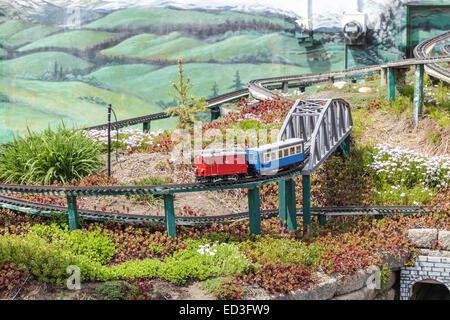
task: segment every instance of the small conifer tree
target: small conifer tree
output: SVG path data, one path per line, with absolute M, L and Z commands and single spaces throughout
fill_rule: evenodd
M 178 106 L 170 106 L 166 111 L 167 114 L 171 116 L 178 116 L 177 124 L 177 128 L 184 129 L 192 129 L 195 121 L 199 119 L 196 114 L 200 112 L 208 112 L 207 103 L 204 96 L 197 100 L 192 93 L 191 95 L 189 92 L 193 85 L 189 76 L 184 80 L 183 72 L 182 59 L 178 59 L 178 70 L 179 76 L 177 84 L 171 80 L 170 83 L 177 93 L 168 92 L 168 95 L 174 98 L 179 102 Z

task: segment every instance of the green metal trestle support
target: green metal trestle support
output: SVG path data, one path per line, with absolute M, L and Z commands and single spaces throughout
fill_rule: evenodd
M 220 108 L 211 108 L 210 115 L 211 113 L 211 121 L 213 121 L 219 118 L 220 116 Z
M 279 217 L 280 221 L 287 224 L 287 230 L 297 232 L 296 206 L 295 182 L 292 178 L 285 180 L 279 180 Z
M 389 67 L 388 70 L 388 93 L 389 101 L 392 102 L 395 100 L 395 69 L 391 67 Z
M 286 180 L 286 208 L 287 226 L 289 231 L 292 231 L 297 232 L 296 206 L 295 182 L 293 178 Z
M 414 93 L 413 116 L 413 124 L 414 126 L 418 124 L 419 118 L 421 117 L 422 113 L 423 99 L 424 77 L 424 65 L 422 64 L 418 64 L 415 68 L 415 74 Z
M 248 189 L 248 198 L 249 216 L 250 232 L 253 234 L 257 234 L 257 235 L 261 234 L 261 225 L 260 204 L 259 191 L 259 187 L 256 187 Z
M 303 175 L 302 178 L 302 185 L 303 207 L 303 224 L 304 234 L 310 234 L 311 226 L 311 202 L 310 181 L 310 175 Z
M 78 211 L 77 210 L 77 205 L 76 196 L 67 196 L 68 210 L 69 229 L 72 231 L 80 228 Z
M 165 194 L 164 197 L 165 216 L 166 222 L 166 228 L 167 232 L 170 237 L 175 238 L 176 236 L 176 226 L 175 222 L 174 205 L 174 198 L 173 194 Z
M 143 122 L 143 131 L 145 132 L 149 132 L 151 127 L 151 122 L 149 121 L 145 121 L 147 122 Z
M 286 211 L 287 210 L 286 205 L 286 180 L 279 180 L 278 183 L 279 204 L 279 218 L 282 223 L 286 221 L 287 220 Z
M 350 155 L 351 139 L 349 134 L 344 140 L 338 147 L 338 151 L 344 156 L 348 156 Z

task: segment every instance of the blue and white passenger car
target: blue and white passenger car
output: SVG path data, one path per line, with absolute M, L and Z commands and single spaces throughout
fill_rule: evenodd
M 297 138 L 292 138 L 284 141 L 280 141 L 270 144 L 248 149 L 246 150 L 247 156 L 248 173 L 252 175 L 266 175 L 273 174 L 282 169 L 291 166 L 293 166 L 305 160 L 304 147 L 304 140 Z

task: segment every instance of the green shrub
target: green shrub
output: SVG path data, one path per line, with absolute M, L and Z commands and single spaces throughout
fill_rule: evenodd
M 124 299 L 139 293 L 139 290 L 134 286 L 126 282 L 120 281 L 109 281 L 104 283 L 96 289 L 96 293 L 104 297 L 108 300 L 115 300 Z
M 133 181 L 134 186 L 156 185 L 160 185 L 169 184 L 170 180 L 167 179 L 162 177 L 155 177 L 151 176 L 137 181 Z M 157 201 L 163 199 L 163 195 L 144 194 L 146 195 L 134 195 L 130 196 L 130 200 L 144 202 L 151 206 L 156 204 Z
M 103 264 L 107 264 L 116 253 L 116 249 L 113 242 L 108 235 L 105 235 L 96 230 L 88 232 L 83 232 L 80 230 L 69 231 L 67 225 L 63 229 L 55 224 L 49 225 L 38 225 L 40 224 L 32 226 L 32 231 L 38 235 L 47 239 L 52 242 L 57 242 L 61 247 L 66 249 L 76 255 L 83 255 L 91 260 Z
M 176 283 L 183 283 L 190 279 L 198 279 L 203 280 L 213 276 L 227 275 L 238 273 L 247 272 L 250 265 L 246 258 L 240 253 L 236 245 L 221 244 L 209 246 L 200 241 L 192 241 L 187 249 L 177 252 L 173 256 L 167 257 L 165 262 L 155 259 L 133 260 L 114 266 L 104 266 L 100 262 L 92 260 L 84 254 L 76 253 L 64 246 L 57 240 L 57 236 L 50 239 L 44 236 L 49 234 L 49 229 L 44 229 L 37 231 L 31 232 L 24 236 L 6 234 L 0 237 L 0 261 L 16 264 L 19 269 L 32 268 L 35 276 L 41 281 L 63 283 L 69 276 L 66 272 L 68 266 L 75 265 L 80 268 L 82 281 L 93 280 L 105 281 L 112 280 L 126 280 L 160 278 Z
M 245 252 L 248 257 L 253 261 L 257 261 L 261 257 L 267 258 L 270 262 L 275 263 L 303 265 L 308 267 L 312 266 L 316 267 L 318 266 L 323 253 L 326 249 L 317 244 L 309 245 L 309 246 L 299 241 L 291 239 L 277 239 L 265 236 L 257 240 L 259 241 L 247 241 L 241 244 L 240 249 Z
M 56 182 L 65 183 L 81 179 L 101 166 L 101 148 L 100 144 L 84 136 L 82 131 L 67 128 L 63 124 L 54 129 L 48 128 L 40 132 L 29 132 L 23 137 L 14 137 L 12 142 L 0 147 L 0 179 L 8 183 L 39 183 L 44 184 Z
M 102 280 L 107 273 L 104 268 L 100 263 L 96 263 L 81 255 L 77 256 L 62 248 L 56 242 L 50 243 L 47 239 L 39 237 L 36 233 L 32 232 L 24 236 L 6 234 L 0 237 L 0 260 L 4 260 L 16 264 L 21 270 L 31 266 L 34 275 L 39 281 L 63 283 L 68 277 L 66 271 L 68 266 L 75 265 L 81 269 L 81 280 L 97 279 Z

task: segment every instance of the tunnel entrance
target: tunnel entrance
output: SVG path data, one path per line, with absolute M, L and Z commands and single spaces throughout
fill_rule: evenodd
M 427 281 L 419 282 L 413 285 L 411 289 L 411 293 L 410 300 L 450 300 L 450 292 L 448 288 L 443 284 L 436 281 L 429 280 Z

